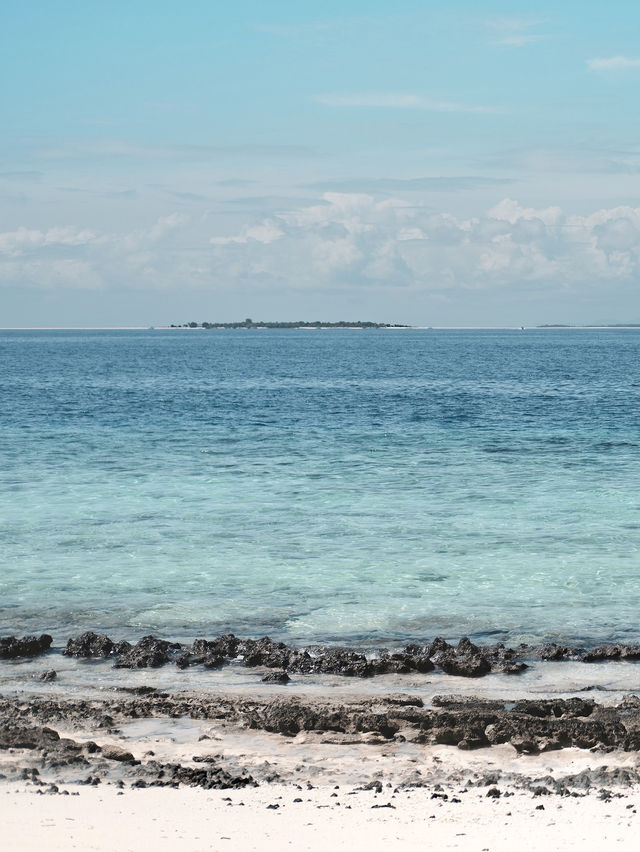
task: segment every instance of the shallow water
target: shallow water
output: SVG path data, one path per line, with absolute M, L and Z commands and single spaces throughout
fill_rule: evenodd
M 414 331 L 169 331 L 111 332 L 0 332 L 0 495 L 0 634 L 48 631 L 59 641 L 90 626 L 122 639 L 153 632 L 181 639 L 231 630 L 244 635 L 268 634 L 288 641 L 389 642 L 468 634 L 482 641 L 563 639 L 580 644 L 606 639 L 640 640 L 640 495 L 640 330 Z
M 447 675 L 441 672 L 381 675 L 371 678 L 346 677 L 338 675 L 292 675 L 288 685 L 265 684 L 261 681 L 266 670 L 247 668 L 236 662 L 215 671 L 196 666 L 181 670 L 171 664 L 157 669 L 114 669 L 111 660 L 79 660 L 56 654 L 50 654 L 29 661 L 5 662 L 0 668 L 0 695 L 24 698 L 28 696 L 99 699 L 132 697 L 130 689 L 151 687 L 160 691 L 241 696 L 269 700 L 294 696 L 336 701 L 370 697 L 383 697 L 396 693 L 417 696 L 429 707 L 435 696 L 479 697 L 511 702 L 520 699 L 546 697 L 563 698 L 578 697 L 595 700 L 598 704 L 617 704 L 626 696 L 640 694 L 640 664 L 620 661 L 592 664 L 573 661 L 530 661 L 530 667 L 518 676 L 497 673 L 481 678 L 469 678 Z M 54 681 L 40 681 L 37 676 L 45 669 L 56 669 L 57 677 Z

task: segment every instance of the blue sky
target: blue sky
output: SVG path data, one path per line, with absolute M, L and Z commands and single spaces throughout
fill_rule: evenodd
M 636 97 L 640 81 L 640 7 L 631 2 L 565 2 L 544 7 L 530 2 L 246 2 L 41 2 L 9 0 L 4 6 L 0 40 L 0 108 L 4 126 L 0 139 L 0 325 L 126 325 L 243 318 L 362 318 L 433 325 L 640 321 L 640 120 Z

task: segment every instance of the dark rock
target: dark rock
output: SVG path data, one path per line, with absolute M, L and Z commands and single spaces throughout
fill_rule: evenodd
M 527 699 L 516 701 L 512 709 L 512 713 L 522 713 L 540 718 L 551 717 L 582 717 L 591 715 L 595 706 L 595 701 L 578 698 L 566 699 L 537 699 L 531 700 Z
M 446 695 L 435 695 L 432 699 L 433 706 L 469 712 L 470 711 L 483 713 L 501 710 L 505 709 L 505 702 L 500 700 L 485 699 L 472 696 Z
M 325 674 L 337 674 L 350 677 L 371 677 L 374 673 L 374 668 L 363 654 L 347 650 L 330 650 L 315 661 L 313 668 L 314 672 Z
M 498 798 L 502 795 L 501 794 L 500 790 L 496 787 L 491 787 L 487 792 L 486 796 L 492 798 Z
M 213 651 L 208 651 L 203 654 L 195 655 L 187 651 L 183 651 L 176 659 L 176 664 L 179 668 L 184 669 L 195 664 L 200 664 L 209 669 L 213 669 L 218 668 L 224 665 L 226 661 L 225 657 Z
M 558 645 L 554 643 L 546 643 L 536 649 L 536 653 L 542 660 L 553 661 L 570 659 L 578 657 L 579 651 L 563 645 Z
M 398 674 L 405 674 L 413 672 L 428 673 L 434 669 L 434 665 L 430 659 L 422 652 L 415 654 L 406 651 L 406 649 L 402 652 L 391 653 L 385 652 L 381 653 L 378 657 L 370 660 L 371 670 L 374 675 L 391 673 Z
M 86 658 L 107 658 L 112 652 L 114 647 L 114 643 L 108 636 L 101 634 L 97 634 L 91 631 L 87 631 L 79 636 L 70 638 L 67 642 L 67 646 L 63 652 L 66 656 Z
M 38 637 L 34 636 L 25 636 L 20 639 L 14 636 L 0 638 L 0 659 L 13 659 L 23 657 L 31 657 L 39 655 L 49 650 L 52 642 L 52 637 L 47 634 L 43 634 Z
M 33 749 L 41 749 L 50 748 L 60 741 L 59 734 L 53 729 L 46 727 L 29 726 L 18 724 L 7 724 L 0 727 L 0 749 L 14 748 Z
M 225 657 L 217 654 L 210 653 L 204 656 L 202 660 L 202 664 L 205 668 L 210 669 L 214 669 L 219 668 L 225 664 Z
M 149 686 L 125 686 L 117 687 L 118 691 L 129 693 L 134 695 L 145 696 L 153 694 L 157 692 L 157 687 Z
M 182 784 L 205 789 L 239 789 L 249 786 L 258 786 L 253 777 L 245 773 L 235 776 L 218 766 L 194 767 L 183 766 L 171 763 L 162 764 L 155 761 L 150 761 L 146 764 L 142 764 L 132 771 L 139 776 L 132 786 L 176 787 Z
M 225 634 L 213 640 L 196 639 L 192 647 L 191 651 L 194 656 L 205 656 L 209 655 L 225 657 L 232 660 L 238 656 L 240 646 L 243 642 L 232 634 Z
M 412 658 L 408 655 L 400 653 L 395 653 L 391 654 L 384 652 L 377 657 L 369 661 L 372 675 L 391 674 L 405 674 L 409 673 L 415 669 L 412 663 Z
M 523 662 L 505 662 L 498 665 L 496 670 L 505 674 L 513 674 L 515 675 L 520 674 L 529 668 L 527 664 Z
M 384 700 L 387 704 L 405 707 L 411 707 L 422 708 L 424 705 L 423 699 L 418 696 L 399 694 L 392 694 L 385 696 Z
M 448 643 L 443 637 L 436 637 L 429 645 L 425 646 L 425 654 L 430 658 L 434 658 L 441 653 L 446 653 L 453 650 L 453 646 Z
M 481 649 L 482 653 L 491 663 L 493 671 L 508 674 L 520 674 L 528 668 L 527 664 L 517 660 L 517 657 L 527 650 L 522 647 L 518 651 L 514 649 L 505 647 L 503 643 L 498 644 Z
M 440 645 L 433 658 L 435 663 L 448 674 L 466 677 L 478 677 L 488 674 L 491 670 L 491 664 L 488 658 L 481 652 L 480 648 L 476 646 L 467 638 L 463 637 L 455 648 L 449 645 L 443 640 L 435 640 L 434 647 L 438 641 L 447 647 Z
M 47 682 L 54 681 L 57 677 L 57 672 L 54 670 L 48 670 L 43 672 L 39 675 L 37 677 L 38 680 Z
M 551 737 L 543 737 L 538 742 L 538 747 L 541 754 L 550 751 L 559 750 L 563 748 L 562 740 L 556 736 Z
M 268 637 L 264 637 L 259 640 L 246 640 L 240 643 L 238 647 L 238 654 L 243 656 L 243 665 L 250 667 L 263 666 L 270 668 L 278 668 L 283 669 L 288 667 L 291 651 L 283 642 L 274 642 Z
M 363 654 L 345 649 L 328 649 L 314 657 L 307 651 L 295 651 L 290 653 L 286 663 L 281 666 L 291 672 L 306 674 L 312 673 L 325 674 L 336 674 L 348 677 L 369 677 L 375 673 L 375 667 Z M 271 658 L 276 660 L 280 658 L 276 656 Z
M 122 762 L 130 762 L 134 760 L 134 757 L 132 753 L 116 745 L 106 745 L 102 747 L 102 756 L 107 759 Z
M 403 658 L 409 667 L 409 671 L 415 671 L 419 673 L 427 673 L 433 671 L 434 665 L 430 658 L 431 650 L 431 646 L 423 645 L 411 644 L 406 646 L 401 654 L 391 656 Z
M 266 683 L 285 684 L 289 683 L 291 679 L 290 678 L 286 671 L 274 671 L 268 673 L 262 678 L 262 682 Z
M 398 732 L 399 727 L 396 723 L 392 721 L 386 713 L 366 713 L 366 712 L 353 721 L 356 732 L 369 733 L 380 733 L 385 739 L 391 739 Z
M 145 636 L 137 642 L 135 646 L 131 647 L 119 656 L 115 664 L 114 668 L 137 668 L 158 667 L 168 662 L 173 655 L 179 658 L 178 652 L 182 649 L 182 645 L 178 643 L 171 643 L 165 640 L 158 639 L 153 636 Z
M 640 646 L 636 645 L 612 644 L 601 646 L 587 652 L 582 656 L 582 660 L 587 663 L 608 660 L 622 660 L 633 661 L 640 660 Z

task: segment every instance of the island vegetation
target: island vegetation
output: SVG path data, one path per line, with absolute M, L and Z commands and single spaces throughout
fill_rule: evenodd
M 400 324 L 380 323 L 368 321 L 348 321 L 324 322 L 319 320 L 313 321 L 262 321 L 254 322 L 251 318 L 247 318 L 243 321 L 231 322 L 205 322 L 199 323 L 194 321 L 182 324 L 171 324 L 170 328 L 237 329 L 324 329 L 329 328 L 348 329 L 408 328 L 408 326 Z

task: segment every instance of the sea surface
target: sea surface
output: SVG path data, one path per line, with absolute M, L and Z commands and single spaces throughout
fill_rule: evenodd
M 563 640 L 587 644 L 609 639 L 640 641 L 640 330 L 286 330 L 0 331 L 0 635 L 49 631 L 60 641 L 90 627 L 117 638 L 213 636 L 226 631 L 291 641 L 378 644 L 467 635 L 481 641 Z

